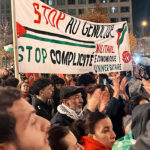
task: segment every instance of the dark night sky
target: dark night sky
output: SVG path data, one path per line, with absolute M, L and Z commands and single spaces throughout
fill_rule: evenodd
M 150 0 L 132 0 L 133 17 L 133 26 L 134 34 L 138 36 L 141 36 L 139 35 L 143 33 L 140 32 L 142 32 L 141 25 L 142 20 L 147 20 L 149 24 L 144 30 L 145 35 L 149 35 L 150 37 Z

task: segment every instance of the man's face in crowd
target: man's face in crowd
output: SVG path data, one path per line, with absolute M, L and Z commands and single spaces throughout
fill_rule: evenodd
M 42 90 L 42 97 L 43 95 L 45 99 L 49 99 L 52 98 L 54 90 L 54 88 L 52 84 L 51 84 L 47 86 Z
M 63 142 L 68 146 L 67 150 L 83 150 L 83 147 L 79 144 L 77 143 L 77 139 L 75 137 L 72 133 L 73 132 L 68 132 L 70 133 L 63 138 Z
M 83 102 L 82 95 L 81 93 L 76 93 L 78 94 L 75 94 L 71 96 L 67 99 L 65 100 L 65 104 L 71 109 L 75 111 L 77 111 L 77 112 L 82 110 L 82 106 Z
M 50 150 L 47 132 L 50 127 L 50 122 L 45 119 L 41 117 L 36 115 L 34 109 L 29 103 L 22 99 L 19 100 L 14 102 L 13 106 L 9 109 L 9 113 L 10 111 L 14 116 L 16 119 L 16 124 L 15 131 L 17 135 L 17 139 L 14 145 L 15 145 L 15 149 L 13 150 Z

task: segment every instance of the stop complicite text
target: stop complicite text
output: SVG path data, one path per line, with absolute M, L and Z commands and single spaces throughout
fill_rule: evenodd
M 31 46 L 20 46 L 18 47 L 19 53 L 19 62 L 21 62 L 26 61 L 30 63 L 34 61 L 35 62 L 38 64 L 39 63 L 46 63 L 46 61 L 50 61 L 52 64 L 56 65 L 56 64 L 60 65 L 75 66 L 92 66 L 92 62 L 93 62 L 94 55 L 90 54 L 85 54 L 77 53 L 69 51 L 53 50 L 55 49 L 46 50 L 45 48 L 41 48 L 37 47 L 38 48 L 34 48 Z M 24 57 L 23 53 L 27 53 L 28 58 Z M 32 59 L 30 58 L 34 58 L 34 60 L 30 60 Z M 32 54 L 32 57 L 31 56 Z M 28 60 L 25 60 L 26 59 Z

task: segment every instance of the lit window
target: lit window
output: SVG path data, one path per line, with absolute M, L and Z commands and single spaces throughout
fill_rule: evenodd
M 107 0 L 100 0 L 101 3 L 107 3 Z
M 48 5 L 52 5 L 53 4 L 53 0 L 48 0 Z
M 117 13 L 118 12 L 118 8 L 113 6 L 113 7 L 110 8 L 110 12 L 113 13 Z

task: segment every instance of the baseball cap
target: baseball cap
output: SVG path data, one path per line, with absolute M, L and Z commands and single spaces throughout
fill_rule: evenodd
M 69 98 L 71 96 L 81 92 L 81 93 L 85 90 L 79 86 L 66 86 L 64 87 L 60 90 L 60 100 Z

